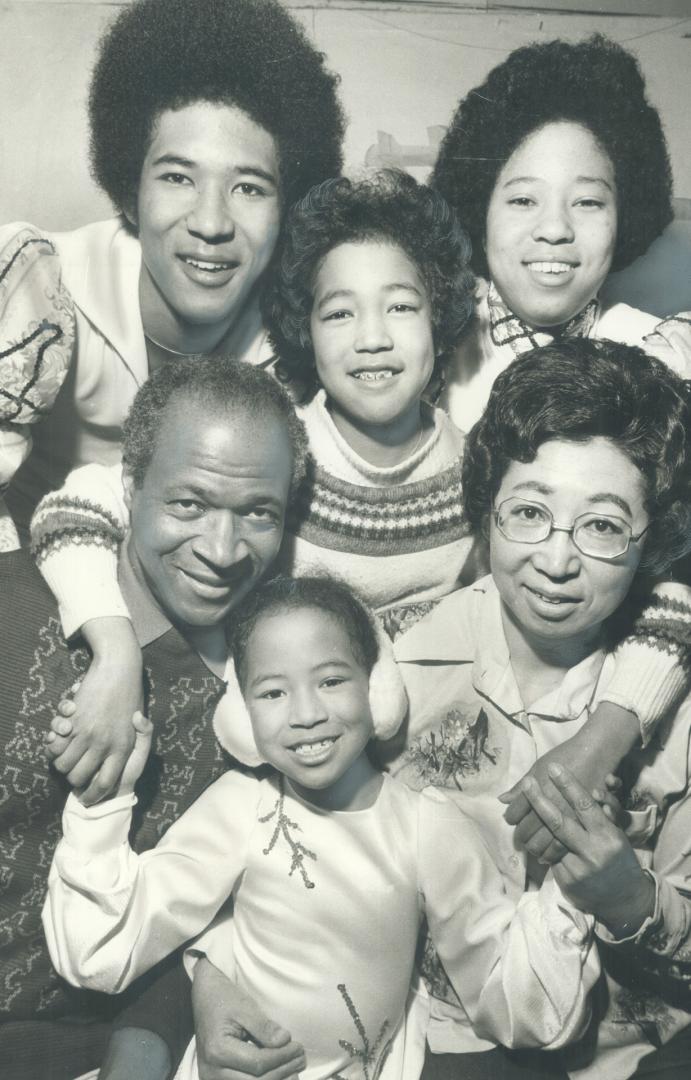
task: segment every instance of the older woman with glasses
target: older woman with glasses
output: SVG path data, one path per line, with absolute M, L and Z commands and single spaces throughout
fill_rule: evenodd
M 413 786 L 438 785 L 451 789 L 465 812 L 477 821 L 515 899 L 542 879 L 546 870 L 530 853 L 543 854 L 542 837 L 527 840 L 526 853 L 518 850 L 500 798 L 536 761 L 578 733 L 612 677 L 614 647 L 636 613 L 639 584 L 691 548 L 691 417 L 689 387 L 660 363 L 632 346 L 583 339 L 552 344 L 516 360 L 496 381 L 485 414 L 469 435 L 462 478 L 468 521 L 489 537 L 491 575 L 448 597 L 394 645 L 411 700 L 405 752 L 390 746 L 389 761 Z M 689 971 L 691 906 L 688 898 L 691 758 L 691 697 L 662 722 L 651 742 L 628 753 L 621 771 L 627 826 L 623 831 L 598 804 L 605 792 L 587 792 L 562 765 L 550 767 L 548 783 L 525 780 L 521 788 L 545 827 L 568 851 L 552 871 L 566 899 L 598 919 L 598 941 L 604 972 L 589 1034 L 567 1053 L 519 1055 L 490 1045 L 482 1031 L 472 1031 L 433 957 L 427 963 L 432 1005 L 426 1078 L 549 1076 L 619 1080 L 676 1062 L 668 1077 L 691 1075 Z

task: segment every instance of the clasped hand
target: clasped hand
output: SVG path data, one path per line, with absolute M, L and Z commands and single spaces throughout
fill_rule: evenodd
M 595 798 L 584 788 L 570 771 L 554 761 L 547 766 L 549 778 L 568 808 L 567 813 L 544 793 L 539 783 L 531 776 L 525 777 L 520 786 L 532 809 L 553 838 L 565 848 L 566 853 L 553 867 L 554 877 L 564 896 L 579 910 L 593 915 L 608 928 L 615 938 L 631 937 L 655 910 L 655 883 L 653 878 L 642 869 L 626 836 Z

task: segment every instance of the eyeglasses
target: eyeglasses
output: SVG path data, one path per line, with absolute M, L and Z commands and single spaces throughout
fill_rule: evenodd
M 512 497 L 503 501 L 492 513 L 499 531 L 509 540 L 520 543 L 536 544 L 548 539 L 554 530 L 569 533 L 575 545 L 582 554 L 601 559 L 614 559 L 626 553 L 631 543 L 639 541 L 649 527 L 650 523 L 638 535 L 633 535 L 630 525 L 620 517 L 593 513 L 585 513 L 578 516 L 570 527 L 556 525 L 550 510 L 542 504 Z

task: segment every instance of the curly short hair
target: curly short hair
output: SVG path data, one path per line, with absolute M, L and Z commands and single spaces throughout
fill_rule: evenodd
M 515 361 L 495 380 L 485 412 L 469 434 L 465 447 L 462 476 L 466 520 L 476 532 L 482 529 L 511 461 L 533 462 L 541 445 L 554 439 L 581 442 L 600 436 L 608 439 L 624 453 L 642 474 L 646 487 L 646 509 L 651 518 L 640 569 L 658 572 L 691 549 L 691 384 L 679 378 L 666 365 L 636 347 L 605 340 L 571 339 L 533 350 Z
M 297 22 L 276 0 L 136 0 L 124 8 L 102 38 L 89 92 L 92 175 L 122 213 L 135 205 L 143 163 L 157 118 L 163 110 L 180 108 L 200 100 L 235 105 L 274 137 L 278 145 L 282 195 L 288 205 L 314 184 L 341 171 L 344 118 L 336 93 L 338 77 L 324 68 L 324 55 L 314 48 Z
M 277 423 L 286 425 L 293 454 L 293 463 L 290 494 L 292 498 L 304 477 L 307 457 L 307 437 L 302 423 L 297 416 L 288 395 L 272 376 L 262 370 L 234 359 L 201 356 L 175 358 L 155 371 L 137 393 L 123 427 L 123 466 L 132 478 L 136 487 L 141 487 L 154 453 L 157 439 L 168 405 L 172 399 L 183 399 L 187 402 L 198 401 L 206 406 L 211 416 L 227 412 L 245 411 L 265 429 L 269 439 Z
M 499 172 L 519 145 L 535 131 L 552 122 L 571 121 L 589 129 L 613 163 L 618 197 L 618 228 L 612 270 L 622 269 L 644 252 L 672 219 L 670 162 L 658 111 L 646 100 L 644 80 L 635 57 L 619 45 L 599 34 L 577 44 L 559 40 L 519 48 L 490 72 L 485 81 L 461 100 L 440 149 L 430 182 L 457 209 L 472 239 L 475 271 L 488 277 L 488 268 L 483 245 L 489 203 Z
M 398 245 L 415 264 L 429 292 L 438 373 L 473 312 L 474 277 L 469 269 L 470 243 L 455 213 L 439 194 L 417 183 L 412 176 L 398 170 L 384 170 L 359 182 L 346 178 L 330 179 L 314 188 L 292 208 L 286 221 L 274 285 L 265 309 L 272 342 L 279 357 L 278 375 L 306 386 L 308 397 L 319 387 L 310 333 L 314 283 L 321 262 L 332 248 L 344 243 L 380 240 Z
M 307 608 L 324 612 L 334 619 L 346 633 L 354 655 L 369 675 L 379 656 L 379 646 L 372 616 L 346 583 L 326 575 L 297 577 L 277 576 L 255 589 L 243 602 L 242 608 L 234 618 L 230 645 L 239 681 L 243 684 L 245 672 L 245 660 L 250 638 L 257 625 L 264 617 Z

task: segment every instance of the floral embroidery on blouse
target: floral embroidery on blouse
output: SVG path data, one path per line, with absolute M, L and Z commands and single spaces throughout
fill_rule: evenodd
M 384 1020 L 375 1041 L 371 1045 L 360 1016 L 349 994 L 345 984 L 338 984 L 337 988 L 345 1003 L 354 1025 L 360 1037 L 362 1046 L 359 1050 L 348 1040 L 339 1040 L 339 1044 L 355 1061 L 360 1063 L 362 1080 L 376 1080 L 380 1076 L 389 1050 L 389 1046 L 382 1047 L 385 1035 L 390 1025 L 388 1019 Z M 334 1080 L 347 1080 L 340 1074 L 336 1074 Z
M 666 1041 L 662 1037 L 663 1033 L 673 1025 L 674 1021 L 665 1003 L 654 994 L 626 989 L 618 995 L 612 1017 L 612 1023 L 628 1026 L 636 1026 L 650 1044 L 658 1048 Z
M 465 776 L 475 774 L 488 762 L 496 764 L 499 748 L 488 748 L 486 744 L 489 730 L 488 718 L 485 709 L 481 709 L 475 718 L 469 717 L 457 709 L 452 709 L 442 722 L 438 730 L 422 737 L 414 742 L 408 750 L 408 758 L 418 772 L 420 779 L 432 786 L 447 787 L 451 780 L 458 790 L 462 790 L 461 779 Z
M 295 839 L 291 834 L 291 830 L 298 832 L 302 831 L 300 825 L 289 818 L 284 809 L 284 795 L 283 778 L 280 780 L 280 792 L 273 809 L 266 815 L 259 818 L 260 823 L 266 823 L 275 817 L 276 823 L 272 836 L 267 847 L 263 849 L 263 855 L 269 855 L 282 835 L 290 849 L 292 857 L 289 872 L 290 877 L 297 868 L 306 888 L 310 889 L 315 887 L 315 883 L 310 880 L 304 865 L 305 857 L 316 861 L 317 857 L 315 853 L 304 846 L 301 841 Z
M 23 228 L 0 253 L 0 309 L 2 332 L 0 339 L 0 421 L 16 423 L 32 423 L 50 410 L 69 368 L 75 336 L 75 320 L 72 302 L 61 280 L 60 267 L 55 247 L 48 239 Z
M 385 632 L 391 640 L 395 641 L 430 612 L 439 603 L 442 597 L 390 608 L 378 614 L 377 618 Z

